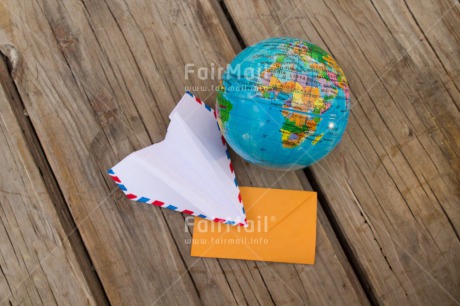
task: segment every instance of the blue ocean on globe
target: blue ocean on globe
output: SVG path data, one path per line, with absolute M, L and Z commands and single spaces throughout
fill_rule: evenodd
M 350 96 L 348 84 L 342 70 L 331 56 L 321 48 L 305 40 L 287 37 L 266 39 L 243 50 L 227 67 L 217 91 L 216 111 L 219 126 L 227 142 L 235 152 L 249 162 L 269 168 L 291 170 L 303 168 L 316 162 L 328 154 L 339 143 L 347 125 L 350 106 Z

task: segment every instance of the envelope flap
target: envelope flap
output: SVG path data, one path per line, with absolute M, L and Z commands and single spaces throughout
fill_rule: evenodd
M 308 203 L 315 204 L 317 200 L 317 192 L 298 190 L 289 190 L 289 193 L 282 189 L 269 189 L 259 188 L 264 190 L 262 197 L 256 193 L 244 192 L 245 189 L 253 189 L 256 187 L 240 187 L 240 189 L 245 196 L 249 204 L 245 204 L 246 213 L 253 218 L 257 218 L 259 216 L 252 216 L 251 209 L 256 205 L 265 205 L 265 199 L 269 199 L 273 202 L 279 203 L 279 205 L 273 205 L 270 209 L 270 216 L 267 216 L 270 220 L 268 231 L 272 230 L 285 220 L 289 215 L 295 213 L 299 207 Z M 288 194 L 288 199 L 285 198 Z M 256 195 L 259 198 L 255 198 Z

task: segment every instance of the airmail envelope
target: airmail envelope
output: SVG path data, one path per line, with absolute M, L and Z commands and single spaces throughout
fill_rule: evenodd
M 234 227 L 206 220 L 195 218 L 191 252 L 192 256 L 251 260 L 309 264 L 313 264 L 315 259 L 317 200 L 316 192 L 248 187 L 240 187 L 248 222 L 248 227 Z

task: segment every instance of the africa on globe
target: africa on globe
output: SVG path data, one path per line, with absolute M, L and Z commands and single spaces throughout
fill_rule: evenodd
M 339 143 L 347 125 L 350 106 L 350 94 L 348 84 L 343 72 L 331 55 L 319 47 L 303 39 L 285 37 L 267 39 L 248 47 L 238 54 L 225 71 L 217 91 L 216 107 L 218 124 L 227 142 L 235 152 L 251 163 L 274 169 L 294 170 L 306 167 L 326 156 Z

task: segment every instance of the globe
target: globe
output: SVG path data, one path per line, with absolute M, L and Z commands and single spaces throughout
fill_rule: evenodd
M 217 90 L 216 112 L 219 127 L 226 141 L 235 152 L 249 162 L 262 166 L 275 169 L 292 170 L 306 167 L 326 156 L 339 143 L 347 125 L 350 107 L 350 94 L 348 84 L 343 72 L 331 55 L 319 47 L 302 39 L 288 37 L 268 38 L 249 47 L 238 54 L 228 66 L 223 74 Z

